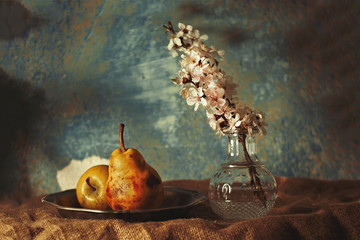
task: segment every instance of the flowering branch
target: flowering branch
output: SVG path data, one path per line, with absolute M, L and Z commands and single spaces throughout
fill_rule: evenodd
M 171 22 L 163 26 L 170 34 L 170 40 L 167 47 L 172 53 L 174 57 L 178 56 L 178 52 L 182 52 L 180 64 L 181 68 L 176 78 L 172 79 L 174 83 L 181 86 L 180 93 L 189 106 L 194 106 L 195 112 L 200 106 L 206 109 L 206 114 L 210 127 L 215 130 L 217 135 L 226 132 L 233 132 L 237 131 L 251 134 L 255 132 L 259 132 L 265 135 L 266 131 L 264 127 L 266 126 L 264 113 L 260 111 L 255 111 L 240 103 L 236 97 L 233 97 L 237 94 L 236 87 L 239 85 L 234 83 L 231 76 L 226 75 L 225 71 L 220 68 L 219 61 L 223 59 L 224 51 L 218 50 L 212 46 L 209 47 L 203 43 L 208 39 L 208 35 L 201 35 L 199 30 L 194 29 L 191 25 L 186 25 L 182 23 L 178 24 L 178 30 L 175 30 Z
M 249 163 L 249 172 L 251 179 L 251 184 L 255 190 L 254 193 L 266 208 L 266 197 L 259 178 L 256 169 L 252 164 L 252 160 L 246 148 L 245 141 L 247 134 L 251 135 L 258 132 L 265 135 L 266 131 L 264 127 L 266 126 L 264 113 L 253 110 L 243 104 L 241 104 L 235 96 L 237 94 L 236 89 L 238 85 L 234 83 L 232 77 L 226 75 L 225 71 L 220 68 L 219 61 L 223 59 L 224 52 L 213 47 L 209 47 L 203 43 L 208 39 L 208 35 L 201 35 L 199 31 L 195 29 L 190 25 L 186 25 L 182 23 L 178 24 L 178 30 L 175 30 L 171 22 L 163 26 L 170 35 L 170 40 L 167 47 L 172 53 L 173 57 L 178 56 L 178 52 L 182 52 L 180 63 L 181 67 L 177 77 L 171 80 L 176 84 L 181 86 L 180 93 L 190 107 L 193 105 L 195 111 L 201 106 L 206 109 L 206 114 L 210 127 L 215 130 L 217 135 L 227 132 L 239 132 L 238 140 L 243 146 L 246 161 Z

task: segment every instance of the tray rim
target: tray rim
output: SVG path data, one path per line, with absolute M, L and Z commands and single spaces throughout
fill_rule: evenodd
M 183 205 L 174 206 L 152 209 L 125 210 L 100 210 L 83 208 L 75 207 L 68 207 L 60 205 L 52 201 L 56 199 L 56 196 L 64 194 L 71 192 L 76 192 L 76 189 L 70 189 L 62 191 L 49 194 L 41 198 L 41 202 L 49 204 L 54 206 L 58 209 L 69 211 L 75 211 L 92 213 L 109 214 L 133 214 L 159 212 L 180 209 L 185 209 L 196 205 L 206 201 L 207 197 L 201 192 L 184 188 L 168 186 L 164 186 L 164 191 L 177 192 L 184 192 L 192 196 L 194 199 L 193 201 L 187 204 Z

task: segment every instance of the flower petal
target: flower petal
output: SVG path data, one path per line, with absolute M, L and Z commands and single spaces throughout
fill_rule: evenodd
M 193 33 L 193 35 L 195 38 L 199 38 L 200 34 L 199 30 L 195 30 Z
M 182 46 L 182 44 L 180 38 L 174 38 L 173 42 L 174 40 L 174 43 L 178 46 Z
M 201 101 L 201 104 L 205 107 L 207 107 L 208 104 L 205 98 L 202 97 L 200 101 Z
M 174 44 L 173 40 L 171 39 L 169 42 L 168 47 L 167 45 L 168 50 L 171 50 L 173 48 Z
M 220 57 L 223 57 L 225 55 L 225 51 L 223 50 L 219 50 L 218 53 Z
M 198 111 L 197 110 L 199 106 L 199 102 L 196 102 L 195 104 L 194 111 Z
M 172 56 L 175 57 L 179 56 L 178 55 L 178 52 L 174 50 L 172 52 Z
M 201 35 L 200 38 L 200 40 L 205 41 L 209 38 L 208 37 L 207 35 Z

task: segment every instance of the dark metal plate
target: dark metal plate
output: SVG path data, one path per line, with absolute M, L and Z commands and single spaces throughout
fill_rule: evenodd
M 56 207 L 61 216 L 67 218 L 92 219 L 105 219 L 116 218 L 128 221 L 156 221 L 180 218 L 184 218 L 192 207 L 206 200 L 205 195 L 199 192 L 186 189 L 165 186 L 164 189 L 164 200 L 162 205 L 159 209 L 139 210 L 119 210 L 121 211 L 108 210 L 104 211 L 100 210 L 95 210 L 82 208 L 79 204 L 76 197 L 76 190 L 74 189 L 64 191 L 48 195 L 42 198 L 42 202 L 48 203 Z

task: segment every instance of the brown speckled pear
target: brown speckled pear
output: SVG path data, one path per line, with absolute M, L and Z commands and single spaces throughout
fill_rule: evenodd
M 164 196 L 162 181 L 157 171 L 147 164 L 140 152 L 135 149 L 131 148 L 126 149 L 124 144 L 123 135 L 124 124 L 120 124 L 119 138 L 120 144 L 120 148 L 113 151 L 110 158 L 109 165 L 109 176 L 107 181 L 105 197 L 110 207 L 114 210 L 124 210 L 147 209 L 158 208 L 161 206 Z

